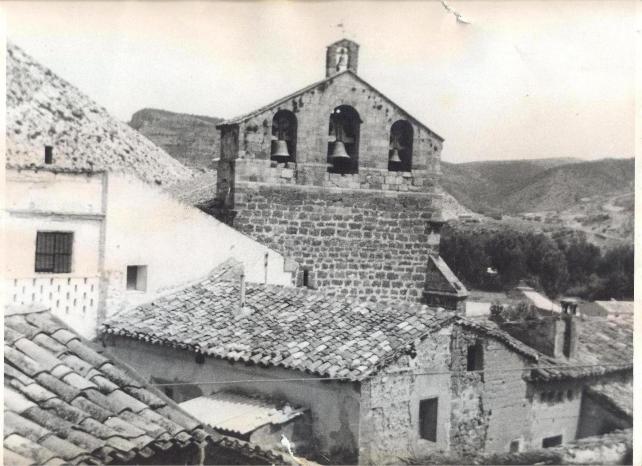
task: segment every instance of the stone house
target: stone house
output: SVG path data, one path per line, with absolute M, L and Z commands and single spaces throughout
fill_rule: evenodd
M 277 284 L 292 284 L 292 274 L 286 271 L 283 256 L 195 208 L 180 203 L 164 190 L 165 185 L 191 176 L 188 170 L 126 125 L 117 121 L 76 89 L 34 61 L 17 47 L 10 45 L 7 55 L 7 141 L 5 215 L 6 260 L 3 268 L 7 301 L 14 305 L 44 304 L 85 337 L 93 337 L 97 326 L 107 315 L 204 276 L 230 256 L 244 263 L 249 280 Z
M 517 452 L 568 443 L 583 435 L 581 427 L 587 417 L 585 390 L 594 384 L 629 383 L 632 369 L 632 333 L 607 321 L 582 322 L 587 333 L 561 331 L 565 327 L 550 321 L 550 328 L 539 341 L 523 341 L 498 324 L 486 319 L 471 320 L 456 312 L 409 303 L 384 304 L 333 297 L 319 291 L 247 283 L 234 279 L 226 266 L 205 280 L 116 316 L 101 327 L 103 342 L 114 355 L 127 360 L 148 380 L 163 385 L 176 402 L 233 392 L 243 396 L 267 397 L 309 410 L 310 428 L 291 432 L 299 453 L 321 462 L 358 463 L 397 463 L 401 458 L 418 457 L 439 451 L 459 453 L 482 452 L 490 453 Z M 575 351 L 567 356 L 563 349 L 570 345 Z M 600 335 L 600 345 L 595 346 L 594 336 Z M 618 340 L 606 339 L 618 333 Z
M 217 201 L 208 207 L 212 213 L 258 241 L 292 257 L 300 266 L 297 275 L 298 284 L 313 288 L 322 288 L 332 294 L 357 296 L 375 300 L 400 300 L 420 301 L 453 309 L 462 306 L 467 292 L 441 259 L 438 268 L 430 256 L 438 259 L 441 219 L 441 196 L 436 189 L 440 173 L 440 154 L 444 140 L 357 74 L 359 45 L 352 41 L 344 39 L 330 45 L 326 52 L 326 78 L 245 115 L 219 123 L 221 146 L 217 180 Z M 443 279 L 444 270 L 450 279 Z
M 215 433 L 188 414 L 155 388 L 148 385 L 121 362 L 106 357 L 103 349 L 83 339 L 44 308 L 11 307 L 5 309 L 4 324 L 5 343 L 4 358 L 4 384 L 3 463 L 7 465 L 48 464 L 72 464 L 95 465 L 118 464 L 292 464 L 279 453 L 258 448 L 254 445 Z

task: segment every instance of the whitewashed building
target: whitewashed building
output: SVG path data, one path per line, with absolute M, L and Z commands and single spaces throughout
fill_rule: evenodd
M 18 48 L 10 44 L 7 56 L 7 151 L 4 217 L 4 294 L 6 304 L 24 305 L 35 304 L 49 306 L 55 314 L 84 336 L 93 338 L 97 326 L 108 315 L 204 277 L 216 266 L 231 258 L 243 263 L 247 281 L 287 285 L 292 284 L 292 274 L 287 271 L 284 257 L 197 209 L 180 202 L 165 191 L 164 186 L 191 177 L 190 171 L 126 125 L 117 121 L 76 89 L 34 61 Z

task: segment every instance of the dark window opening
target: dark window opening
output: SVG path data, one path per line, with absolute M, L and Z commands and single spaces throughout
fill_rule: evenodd
M 388 171 L 398 171 L 409 172 L 412 168 L 413 132 L 412 126 L 408 121 L 402 120 L 397 120 L 392 126 L 390 132 L 390 137 L 388 159 Z
M 203 364 L 205 361 L 205 357 L 203 353 L 196 353 L 195 360 L 196 363 L 199 364 Z
M 429 441 L 436 442 L 437 432 L 438 397 L 429 399 L 420 400 L 419 409 L 419 421 L 420 437 Z
M 475 371 L 483 369 L 483 348 L 478 342 L 477 344 L 469 346 L 467 350 L 467 371 Z
M 280 162 L 294 162 L 296 159 L 297 133 L 297 119 L 293 112 L 286 110 L 279 110 L 274 116 L 272 122 L 272 136 L 271 159 Z
M 37 232 L 36 244 L 35 267 L 35 272 L 62 273 L 71 273 L 71 259 L 72 251 L 73 233 L 67 232 Z
M 303 268 L 302 273 L 302 281 L 301 283 L 303 287 L 311 288 L 311 289 L 315 288 L 314 281 L 314 275 L 312 269 L 308 268 Z
M 164 392 L 167 397 L 171 399 L 174 399 L 174 393 L 173 388 L 169 387 L 164 387 Z
M 52 164 L 53 162 L 53 147 L 51 146 L 45 146 L 45 164 Z
M 334 109 L 330 116 L 329 127 L 329 137 L 327 151 L 328 172 L 346 174 L 353 174 L 358 173 L 358 161 L 360 129 L 361 120 L 359 114 L 352 106 L 342 105 Z
M 510 442 L 509 451 L 511 453 L 518 453 L 520 450 L 520 441 L 518 440 L 514 440 Z
M 567 392 L 567 396 L 568 400 L 572 400 L 574 398 L 574 394 L 573 390 L 569 389 Z
M 548 448 L 560 445 L 562 444 L 562 435 L 558 435 L 556 436 L 548 437 L 543 439 L 542 443 L 542 447 L 544 448 Z
M 147 266 L 127 266 L 127 283 L 126 287 L 128 291 L 129 290 L 146 291 L 147 273 Z

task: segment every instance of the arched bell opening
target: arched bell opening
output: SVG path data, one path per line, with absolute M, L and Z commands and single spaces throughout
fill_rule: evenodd
M 395 171 L 410 172 L 412 168 L 413 132 L 412 124 L 405 120 L 398 120 L 391 126 L 388 159 L 388 171 Z
M 358 173 L 358 164 L 359 145 L 360 125 L 362 122 L 358 113 L 353 107 L 346 105 L 342 105 L 335 108 L 330 116 L 329 123 L 329 135 L 327 153 L 328 171 L 334 173 Z
M 297 119 L 293 112 L 286 110 L 279 110 L 274 116 L 272 122 L 272 132 L 271 155 L 271 159 L 280 162 L 296 162 L 297 124 Z

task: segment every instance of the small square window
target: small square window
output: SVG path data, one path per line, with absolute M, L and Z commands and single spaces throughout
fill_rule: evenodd
M 127 281 L 126 286 L 128 291 L 129 290 L 146 291 L 147 281 L 147 266 L 142 266 L 138 265 L 136 266 L 127 266 Z
M 419 421 L 420 437 L 429 441 L 436 442 L 437 432 L 438 399 L 438 398 L 420 400 L 419 409 Z
M 514 440 L 510 442 L 509 451 L 511 453 L 518 453 L 520 450 L 520 440 Z
M 548 448 L 560 445 L 562 444 L 562 435 L 558 435 L 556 436 L 548 437 L 543 439 L 542 443 L 542 447 L 544 448 Z
M 480 344 L 476 344 L 468 347 L 467 352 L 467 371 L 475 371 L 483 369 L 483 350 Z

